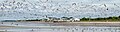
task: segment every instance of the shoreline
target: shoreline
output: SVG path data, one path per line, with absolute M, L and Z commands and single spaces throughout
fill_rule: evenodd
M 14 24 L 14 23 L 19 23 L 18 26 L 21 24 L 23 25 L 23 24 L 28 24 L 28 25 L 30 24 L 30 25 L 33 25 L 34 26 L 34 25 L 37 25 L 37 26 L 43 25 L 44 26 L 44 25 L 48 25 L 48 26 L 85 26 L 85 27 L 89 27 L 90 26 L 90 27 L 94 27 L 95 26 L 95 27 L 120 27 L 120 22 L 60 22 L 60 23 L 53 23 L 53 22 L 38 22 L 38 21 L 32 21 L 32 22 L 3 22 L 3 23 L 13 23 Z M 28 24 L 28 23 L 30 23 Z M 33 24 L 35 24 L 33 25 Z M 41 24 L 39 25 L 39 24 Z M 0 23 L 1 23 L 1 22 Z M 26 26 L 26 25 L 25 26 Z

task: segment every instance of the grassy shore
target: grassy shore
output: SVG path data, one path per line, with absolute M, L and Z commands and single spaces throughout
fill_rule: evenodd
M 82 22 L 120 22 L 120 21 L 116 20 L 92 20 L 88 21 L 79 21 Z
M 90 21 L 94 22 L 98 21 L 99 22 L 119 22 L 120 20 L 120 16 L 117 17 L 114 16 L 112 17 L 101 18 L 85 18 L 85 17 L 79 20 L 83 22 L 85 21 L 86 22 L 92 22 Z
M 84 18 L 86 17 L 79 19 L 81 20 L 76 22 L 120 22 L 120 16 L 116 17 L 114 16 L 112 17 L 100 18 Z M 44 19 L 33 19 L 31 20 L 24 20 L 27 21 L 40 21 L 41 23 L 41 21 L 54 22 L 54 20 L 50 21 L 52 20 Z M 63 17 L 66 18 L 68 20 L 71 18 L 74 18 L 72 17 L 68 18 L 70 17 Z M 65 22 L 70 22 L 72 21 L 62 21 Z M 58 20 L 58 22 L 59 22 L 59 21 Z M 74 20 L 74 22 L 75 22 L 75 21 Z

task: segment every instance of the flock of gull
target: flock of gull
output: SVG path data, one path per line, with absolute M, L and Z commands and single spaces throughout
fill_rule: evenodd
M 114 0 L 109 0 L 110 1 L 105 0 L 107 1 L 103 0 L 94 0 L 96 1 L 90 0 L 73 0 L 75 1 L 71 0 L 2 0 L 4 1 L 0 1 L 0 18 L 1 20 L 5 20 L 9 19 L 7 20 L 11 19 L 9 20 L 14 19 L 12 20 L 16 19 L 14 20 L 19 19 L 35 19 L 46 18 L 46 16 L 49 17 L 67 17 L 82 18 L 84 17 L 91 18 L 106 17 L 115 16 L 119 16 L 120 15 L 120 11 L 119 8 L 120 10 L 120 6 L 119 2 L 116 2 L 120 0 L 115 0 L 113 1 L 115 2 L 110 2 Z

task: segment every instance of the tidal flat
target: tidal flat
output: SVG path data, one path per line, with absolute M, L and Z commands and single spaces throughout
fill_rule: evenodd
M 91 23 L 85 22 L 81 23 L 83 22 L 79 23 L 80 22 L 74 23 L 53 23 L 39 22 L 0 22 L 0 32 L 120 32 L 120 26 L 119 28 L 120 24 L 119 22 L 109 22 L 105 24 L 106 23 L 96 22 L 96 25 L 95 22 L 89 22 Z M 90 24 L 90 25 L 89 26 L 89 24 Z M 111 25 L 112 24 L 114 25 Z M 99 27 L 99 25 L 100 25 L 100 26 Z M 107 27 L 107 25 L 108 25 L 108 26 Z

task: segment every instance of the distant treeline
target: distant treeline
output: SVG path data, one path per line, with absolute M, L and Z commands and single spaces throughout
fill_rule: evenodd
M 120 21 L 120 16 L 117 17 L 114 16 L 112 17 L 101 18 L 85 18 L 85 17 L 79 20 L 84 21 L 98 21 L 105 20 L 116 21 Z
M 101 21 L 101 20 L 105 20 L 106 21 L 108 20 L 108 21 L 120 21 L 120 16 L 117 17 L 113 16 L 113 17 L 106 17 L 106 18 L 86 18 L 85 17 L 80 19 L 80 21 Z M 26 20 L 26 21 L 47 21 L 48 19 L 31 19 L 31 20 Z M 68 20 L 74 17 L 70 17 L 69 19 L 68 17 L 64 17 L 64 18 L 66 18 L 66 20 Z M 63 17 L 62 18 L 63 18 Z

